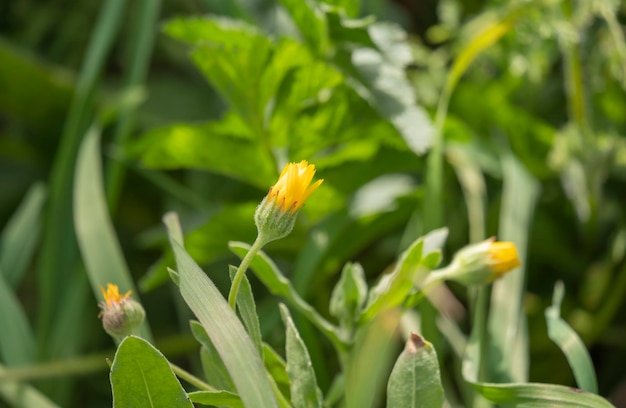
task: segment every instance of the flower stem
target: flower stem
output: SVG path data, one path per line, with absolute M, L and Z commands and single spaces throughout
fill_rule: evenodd
M 212 391 L 217 391 L 217 389 L 206 383 L 192 374 L 183 369 L 175 364 L 170 362 L 170 366 L 172 370 L 176 375 L 176 376 L 201 390 Z
M 249 266 L 251 262 L 254 258 L 258 252 L 265 243 L 265 240 L 261 238 L 261 234 L 259 234 L 248 252 L 242 260 L 239 266 L 233 279 L 229 294 L 228 299 L 229 304 L 233 310 L 235 310 L 237 297 L 240 285 L 245 273 Z

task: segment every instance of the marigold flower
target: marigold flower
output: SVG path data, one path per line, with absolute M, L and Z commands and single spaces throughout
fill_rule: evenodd
M 288 163 L 282 171 L 276 184 L 272 186 L 266 196 L 256 209 L 255 216 L 255 222 L 258 230 L 261 246 L 271 241 L 285 237 L 292 231 L 298 212 L 308 198 L 319 186 L 324 180 L 319 180 L 311 184 L 315 173 L 315 166 L 304 160 L 298 163 Z
M 275 205 L 280 207 L 284 211 L 290 210 L 293 214 L 302 207 L 307 199 L 319 186 L 323 182 L 323 178 L 310 185 L 316 171 L 315 166 L 304 160 L 298 163 L 288 163 L 283 169 L 276 184 L 270 188 L 268 196 Z
M 145 312 L 142 306 L 130 297 L 132 291 L 129 291 L 124 294 L 120 294 L 118 286 L 114 284 L 108 283 L 106 292 L 102 286 L 100 288 L 105 300 L 99 303 L 101 310 L 99 316 L 102 320 L 105 331 L 114 337 L 121 338 L 135 333 L 145 318 Z

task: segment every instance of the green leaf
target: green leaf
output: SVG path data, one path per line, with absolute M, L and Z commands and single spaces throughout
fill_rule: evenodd
M 486 318 L 487 302 L 479 302 L 476 307 L 474 324 L 462 363 L 462 374 L 464 379 L 485 398 L 495 403 L 506 405 L 541 408 L 549 408 L 557 406 L 562 406 L 582 408 L 614 408 L 614 406 L 602 397 L 579 389 L 557 385 L 547 384 L 517 382 L 513 383 L 498 383 L 482 382 L 478 380 L 481 358 L 481 332 L 479 328 L 484 327 Z
M 329 311 L 335 317 L 339 319 L 343 326 L 350 326 L 355 323 L 362 310 L 366 300 L 368 289 L 363 269 L 361 265 L 357 263 L 349 263 L 344 266 L 341 276 L 334 289 L 331 296 Z
M 280 3 L 286 8 L 309 47 L 318 55 L 323 56 L 329 46 L 328 29 L 325 15 L 314 1 L 310 0 L 280 0 Z
M 229 47 L 248 47 L 250 42 L 255 38 L 262 36 L 257 28 L 242 21 L 220 16 L 212 15 L 204 17 L 184 17 L 171 19 L 164 26 L 164 30 L 166 34 L 174 38 L 192 45 L 198 45 L 204 43 L 213 43 Z
M 263 343 L 264 357 L 264 363 L 267 370 L 271 377 L 272 377 L 283 394 L 289 396 L 290 392 L 289 390 L 290 384 L 289 377 L 286 370 L 286 363 L 283 359 L 271 346 L 266 343 Z
M 424 154 L 431 144 L 433 130 L 430 118 L 424 109 L 418 106 L 410 83 L 406 77 L 403 68 L 395 66 L 389 63 L 380 52 L 369 48 L 360 48 L 353 51 L 351 57 L 351 62 L 358 73 L 358 79 L 363 82 L 359 86 L 355 83 L 355 89 L 360 96 L 370 103 L 379 114 L 391 122 L 402 137 L 411 151 L 419 155 Z
M 193 405 L 170 367 L 169 363 L 161 353 L 149 343 L 143 339 L 133 336 L 128 336 L 120 343 L 111 368 L 110 377 L 113 394 L 113 408 L 145 407 L 156 408 L 161 407 L 166 408 L 192 408 Z
M 444 397 L 436 351 L 431 343 L 427 342 L 419 335 L 412 333 L 406 343 L 405 348 L 397 360 L 390 376 L 387 388 L 387 408 L 439 408 L 443 406 Z
M 565 289 L 562 282 L 558 282 L 555 286 L 552 305 L 545 310 L 545 316 L 548 329 L 548 335 L 552 341 L 554 341 L 564 353 L 573 372 L 579 388 L 592 393 L 598 393 L 598 387 L 593 363 L 584 343 L 575 331 L 561 318 L 560 313 L 561 304 L 565 293 Z
M 339 8 L 341 10 L 349 17 L 354 17 L 358 16 L 360 7 L 360 0 L 325 0 L 324 2 L 329 5 L 332 5 Z
M 2 335 L 0 341 L 0 359 L 6 366 L 11 367 L 33 363 L 37 357 L 37 349 L 34 335 L 26 314 L 13 290 L 7 283 L 4 278 L 2 269 L 0 267 L 0 327 L 2 327 Z
M 229 119 L 226 118 L 219 122 L 211 122 L 201 125 L 178 124 L 152 130 L 142 136 L 132 144 L 129 150 L 129 156 L 139 158 L 144 165 L 151 168 L 167 169 L 182 168 L 194 168 L 206 170 L 238 179 L 264 189 L 268 188 L 276 177 L 276 170 L 272 160 L 267 153 L 257 141 L 239 137 L 233 137 L 238 131 Z
M 383 276 L 380 280 L 370 291 L 367 305 L 361 314 L 360 321 L 365 322 L 371 319 L 382 310 L 392 308 L 400 305 L 413 286 L 413 275 L 417 273 L 422 256 L 423 244 L 423 240 L 420 238 L 413 243 L 408 249 L 404 251 L 397 263 L 392 272 Z
M 365 322 L 371 319 L 382 310 L 392 308 L 401 305 L 415 284 L 422 280 L 425 275 L 429 270 L 422 263 L 424 256 L 438 249 L 445 241 L 447 234 L 447 228 L 435 230 L 413 242 L 409 248 L 403 252 L 392 272 L 383 276 L 379 282 L 371 289 L 367 304 L 360 317 L 360 322 Z M 432 264 L 433 261 L 429 259 L 427 264 Z
M 174 251 L 178 271 L 180 275 L 180 291 L 185 301 L 202 324 L 225 365 L 245 406 L 252 406 L 261 408 L 278 406 L 264 369 L 262 361 L 255 347 L 238 318 L 219 291 L 208 277 L 186 252 L 179 241 L 171 233 L 179 224 L 176 214 L 170 212 L 164 216 L 164 221 L 170 233 L 170 243 Z
M 31 261 L 34 249 L 39 237 L 41 227 L 40 222 L 42 208 L 46 197 L 46 189 L 43 184 L 37 183 L 30 188 L 26 196 L 18 208 L 7 223 L 2 232 L 0 239 L 0 268 L 3 272 L 3 276 L 7 284 L 15 288 L 26 271 Z
M 133 298 L 139 301 L 129 269 L 124 258 L 122 250 L 111 221 L 104 192 L 101 160 L 99 147 L 100 139 L 99 129 L 94 125 L 86 135 L 81 145 L 76 166 L 74 194 L 74 221 L 79 246 L 86 268 L 90 284 L 96 298 L 100 299 L 102 295 L 100 289 L 111 283 L 119 286 L 120 294 L 133 289 Z M 146 319 L 140 329 L 141 336 L 147 339 L 152 338 Z
M 499 355 L 500 357 L 489 362 L 489 372 L 500 381 L 525 381 L 528 377 L 528 338 L 523 304 L 524 298 L 526 269 L 524 267 L 533 213 L 539 196 L 539 182 L 528 173 L 522 164 L 510 153 L 502 153 L 503 181 L 503 193 L 500 216 L 499 240 L 514 242 L 523 266 L 507 274 L 493 284 L 491 294 L 491 311 L 488 318 L 488 329 L 489 347 L 492 348 L 491 356 Z
M 216 406 L 238 408 L 245 408 L 241 400 L 238 395 L 228 391 L 198 391 L 189 393 L 188 396 L 192 402 L 198 404 Z
M 360 327 L 355 337 L 354 345 L 349 356 L 346 370 L 345 393 L 345 408 L 360 408 L 382 406 L 381 404 L 377 404 L 384 389 L 390 371 L 397 354 L 395 350 L 396 345 L 394 334 L 398 326 L 402 314 L 396 309 L 384 309 L 370 321 Z
M 280 310 L 283 321 L 286 328 L 286 359 L 287 361 L 286 370 L 290 380 L 290 386 L 291 402 L 295 408 L 316 407 L 321 407 L 323 399 L 321 392 L 318 387 L 313 366 L 307 348 L 296 327 L 286 306 L 280 303 Z
M 190 323 L 191 332 L 194 337 L 201 345 L 201 361 L 206 378 L 208 383 L 219 389 L 231 391 L 236 390 L 226 367 L 219 354 L 200 322 L 192 320 Z
M 257 350 L 259 355 L 263 356 L 263 350 L 262 339 L 258 315 L 257 316 L 256 306 L 251 287 L 249 281 L 244 274 L 237 298 L 237 306 L 241 319 Z M 232 282 L 238 268 L 230 265 L 229 270 L 230 277 Z

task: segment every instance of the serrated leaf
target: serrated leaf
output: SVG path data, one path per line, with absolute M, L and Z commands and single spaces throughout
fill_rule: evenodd
M 364 305 L 367 298 L 367 291 L 368 289 L 363 269 L 361 265 L 357 263 L 349 263 L 344 266 L 341 276 L 334 289 L 331 296 L 329 311 L 335 317 L 339 319 L 343 326 L 349 326 L 355 323 Z
M 238 310 L 242 321 L 256 348 L 260 356 L 263 356 L 263 350 L 261 333 L 259 319 L 256 310 L 256 306 L 251 287 L 249 281 L 244 274 L 240 287 L 236 301 Z M 233 280 L 237 270 L 238 269 L 230 264 L 229 269 L 230 279 Z
M 404 349 L 395 364 L 389 379 L 387 389 L 387 408 L 439 408 L 443 406 L 444 397 L 436 351 L 431 343 L 427 342 L 419 335 L 412 333 L 407 341 Z
M 201 344 L 201 361 L 205 375 L 208 383 L 219 389 L 230 391 L 236 390 L 232 380 L 222 360 L 203 326 L 197 321 L 193 320 L 189 322 L 193 337 Z
M 280 0 L 280 3 L 286 8 L 309 47 L 314 50 L 317 55 L 324 55 L 329 45 L 328 33 L 328 29 L 325 15 L 314 1 L 310 0 Z
M 574 374 L 578 387 L 586 391 L 593 393 L 598 393 L 598 386 L 593 363 L 583 341 L 573 329 L 561 318 L 560 313 L 561 304 L 565 293 L 563 282 L 558 282 L 555 286 L 552 305 L 545 310 L 545 316 L 548 329 L 548 335 L 552 341 L 556 343 L 565 355 Z
M 296 327 L 286 306 L 280 303 L 280 310 L 283 321 L 286 328 L 286 370 L 290 380 L 290 386 L 291 402 L 295 408 L 321 407 L 323 399 L 321 392 L 318 387 L 313 366 L 307 348 Z
M 129 336 L 122 341 L 117 349 L 110 373 L 110 377 L 113 394 L 113 408 L 142 408 L 146 407 L 155 408 L 192 408 L 193 406 L 185 391 L 171 369 L 169 363 L 161 353 L 148 342 L 135 336 Z
M 255 347 L 238 318 L 214 284 L 183 248 L 170 232 L 170 242 L 175 254 L 177 269 L 180 275 L 180 290 L 185 301 L 202 324 L 225 365 L 236 387 L 237 391 L 245 405 L 262 408 L 267 407 L 279 407 L 265 372 L 262 361 Z M 178 221 L 177 216 L 173 213 L 165 214 L 164 221 L 169 231 L 176 228 Z
M 432 141 L 433 129 L 431 121 L 425 110 L 417 105 L 413 89 L 404 72 L 403 67 L 396 66 L 386 61 L 382 54 L 374 49 L 360 48 L 352 52 L 351 61 L 359 76 L 358 80 L 363 81 L 358 85 L 353 81 L 354 89 L 377 110 L 379 114 L 391 122 L 402 137 L 411 151 L 419 155 L 423 154 L 429 147 Z
M 211 122 L 203 125 L 193 125 L 181 124 L 168 126 L 152 130 L 143 135 L 131 145 L 128 152 L 130 156 L 139 158 L 143 165 L 150 168 L 168 169 L 183 168 L 194 168 L 207 170 L 241 180 L 264 189 L 272 183 L 276 176 L 276 171 L 272 161 L 257 141 L 234 137 L 231 128 L 219 122 Z
M 231 392 L 222 390 L 223 391 L 202 391 L 192 392 L 188 394 L 191 401 L 197 404 L 224 407 L 241 408 L 245 408 L 241 400 L 238 395 Z

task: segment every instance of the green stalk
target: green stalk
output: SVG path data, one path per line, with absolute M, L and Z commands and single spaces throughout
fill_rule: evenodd
M 170 366 L 172 370 L 179 378 L 184 380 L 190 384 L 201 390 L 212 391 L 218 391 L 217 389 L 211 386 L 195 376 L 187 371 L 176 365 L 170 362 Z
M 233 279 L 233 281 L 229 293 L 228 300 L 229 304 L 233 310 L 236 310 L 236 302 L 239 289 L 240 286 L 246 271 L 250 264 L 261 248 L 265 244 L 265 240 L 261 239 L 261 235 L 259 234 L 240 264 Z

